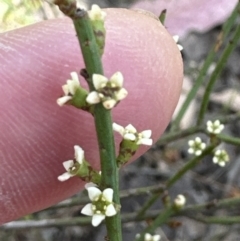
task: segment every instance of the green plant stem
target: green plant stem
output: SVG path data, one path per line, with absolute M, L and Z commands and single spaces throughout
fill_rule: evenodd
M 240 138 L 238 138 L 234 137 L 221 134 L 217 136 L 221 141 L 228 143 L 233 145 L 240 146 Z
M 240 38 L 240 26 L 238 26 L 236 30 L 232 40 L 230 40 L 221 57 L 216 66 L 216 67 L 211 76 L 209 82 L 207 86 L 203 97 L 197 121 L 197 125 L 199 125 L 203 122 L 205 113 L 206 113 L 207 108 L 212 90 L 214 85 L 221 73 L 223 69 L 223 68 L 227 61 L 229 57 L 232 52 L 236 47 Z
M 112 121 L 111 112 L 103 107 L 102 103 L 95 105 L 94 114 L 94 118 L 98 141 L 101 164 L 102 177 L 101 180 L 101 186 L 103 189 L 108 188 L 112 188 L 114 191 L 114 195 L 113 200 L 116 204 L 120 205 L 119 193 L 119 174 L 118 169 L 116 163 L 115 148 L 113 132 L 112 125 Z M 86 68 L 88 75 L 91 77 L 94 73 L 103 74 L 102 64 L 92 28 L 87 13 L 84 16 L 73 20 L 80 44 Z M 122 238 L 120 211 L 114 216 L 110 217 L 106 217 L 106 223 L 108 234 L 109 240 L 116 241 L 121 241 Z M 89 86 L 92 91 L 93 85 L 90 81 Z
M 168 221 L 171 216 L 172 215 L 173 215 L 175 211 L 172 205 L 170 206 L 165 208 L 165 209 L 159 212 L 161 213 L 157 215 L 152 223 L 146 228 L 145 228 L 143 232 L 141 232 L 140 237 L 141 238 L 136 238 L 135 241 L 144 241 L 144 234 L 147 233 L 153 233 L 155 229 Z
M 212 217 L 208 217 L 204 215 L 198 214 L 200 215 L 197 215 L 190 218 L 192 218 L 203 223 L 210 224 L 219 224 L 226 225 L 239 224 L 240 222 L 240 216 L 220 216 Z
M 195 157 L 184 165 L 181 169 L 166 182 L 166 189 L 170 188 L 170 187 L 178 181 L 186 172 L 194 167 L 201 161 L 203 157 L 211 153 L 216 146 L 217 145 L 211 145 L 207 147 L 200 156 L 197 156 Z M 143 205 L 138 214 L 138 217 L 142 217 L 150 206 L 156 201 L 163 192 L 159 192 L 155 194 Z
M 219 208 L 228 208 L 238 206 L 240 205 L 240 197 L 234 197 L 232 198 L 227 198 L 220 200 L 215 199 L 215 200 L 205 203 L 201 204 L 191 205 L 185 207 L 178 213 L 181 215 L 185 215 L 189 213 L 201 211 L 207 210 L 211 210 Z
M 179 128 L 180 121 L 181 121 L 192 100 L 194 99 L 197 93 L 197 92 L 204 82 L 205 76 L 208 70 L 216 55 L 217 50 L 218 50 L 221 45 L 222 40 L 226 38 L 228 35 L 237 18 L 239 14 L 240 3 L 238 0 L 238 3 L 228 20 L 227 20 L 223 26 L 222 31 L 219 36 L 221 37 L 219 38 L 210 51 L 197 78 L 193 87 L 189 93 L 183 105 L 172 124 L 171 131 Z
M 114 191 L 113 202 L 120 206 L 119 193 L 119 175 L 116 163 L 115 148 L 112 124 L 111 112 L 103 107 L 102 102 L 94 106 L 94 118 L 97 135 L 100 156 L 102 176 L 101 181 L 101 189 L 112 188 Z M 96 41 L 90 20 L 86 11 L 78 9 L 74 11 L 75 2 L 64 0 L 66 1 L 56 0 L 62 3 L 61 7 L 65 4 L 65 9 L 71 9 L 68 16 L 72 18 L 77 35 L 77 36 L 81 49 L 86 69 L 89 76 L 88 83 L 90 90 L 95 90 L 92 81 L 92 75 L 95 73 L 103 75 L 103 69 L 101 59 Z M 106 223 L 108 235 L 108 239 L 112 241 L 121 241 L 122 238 L 120 211 L 114 216 L 110 217 L 106 217 Z
M 172 185 L 176 183 L 176 181 L 180 179 L 187 171 L 192 169 L 193 168 L 202 160 L 204 156 L 211 154 L 213 150 L 216 146 L 217 145 L 209 145 L 200 156 L 197 156 L 195 157 L 184 165 L 181 169 L 166 182 L 166 188 L 170 188 Z
M 177 140 L 182 139 L 191 135 L 198 133 L 203 133 L 205 132 L 205 128 L 202 126 L 193 126 L 195 127 L 191 127 L 185 130 L 182 130 L 168 133 L 164 135 L 159 139 L 155 145 L 157 145 L 157 146 L 169 144 L 169 143 Z
M 167 11 L 165 8 L 161 13 L 159 17 L 159 20 L 162 24 L 163 26 L 166 18 Z

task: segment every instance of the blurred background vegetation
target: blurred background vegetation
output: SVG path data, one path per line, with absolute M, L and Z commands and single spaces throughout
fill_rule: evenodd
M 0 32 L 3 32 L 7 30 L 11 30 L 17 28 L 44 20 L 63 16 L 55 5 L 51 4 L 51 0 L 9 0 L 0 0 Z M 136 1 L 132 0 L 102 0 L 98 1 L 90 0 L 78 0 L 79 6 L 88 9 L 93 3 L 100 2 L 96 3 L 101 7 L 127 7 L 127 5 Z

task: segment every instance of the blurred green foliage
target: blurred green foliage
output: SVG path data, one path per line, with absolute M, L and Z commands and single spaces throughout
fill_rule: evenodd
M 41 12 L 43 2 L 40 0 L 0 0 L 0 20 L 2 23 L 0 26 L 0 31 L 3 31 L 16 28 L 36 22 L 42 19 L 38 13 Z

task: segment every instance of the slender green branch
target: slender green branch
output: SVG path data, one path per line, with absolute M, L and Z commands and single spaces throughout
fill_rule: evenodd
M 219 224 L 226 225 L 239 224 L 240 222 L 240 216 L 222 216 L 208 217 L 204 215 L 200 214 L 198 215 L 189 217 L 193 219 L 194 219 L 203 223 L 210 224 Z
M 213 88 L 215 83 L 223 70 L 223 68 L 233 50 L 235 49 L 239 41 L 240 37 L 240 26 L 238 26 L 236 30 L 232 40 L 230 40 L 228 44 L 218 62 L 215 69 L 212 74 L 210 78 L 209 82 L 207 86 L 203 97 L 197 121 L 197 125 L 199 125 L 203 122 L 204 116 L 206 112 L 210 97 Z
M 200 156 L 197 156 L 195 157 L 184 165 L 181 169 L 166 182 L 166 187 L 169 188 L 174 184 L 176 183 L 176 181 L 180 179 L 187 171 L 192 169 L 193 168 L 207 155 L 211 154 L 213 150 L 216 146 L 217 145 L 209 145 Z
M 215 200 L 206 203 L 194 205 L 190 205 L 183 208 L 179 213 L 179 215 L 185 215 L 189 213 L 196 212 L 200 211 L 217 209 L 224 208 L 228 208 L 238 206 L 240 205 L 240 198 L 238 197 L 234 197 L 232 198 L 228 198 L 220 200 L 215 199 Z
M 219 135 L 218 136 L 218 137 L 221 141 L 234 145 L 240 146 L 240 138 L 238 138 L 234 137 L 221 134 Z
M 195 127 L 191 127 L 185 130 L 184 130 L 173 132 L 168 133 L 164 135 L 157 141 L 156 145 L 160 146 L 161 145 L 165 145 L 171 142 L 175 141 L 179 139 L 182 139 L 191 135 L 202 132 L 203 133 L 205 132 L 205 128 L 202 126 L 193 126 Z
M 170 188 L 173 184 L 174 184 L 189 170 L 196 166 L 202 159 L 202 158 L 211 153 L 216 146 L 217 145 L 211 145 L 207 147 L 200 156 L 197 156 L 195 157 L 184 165 L 181 169 L 166 182 L 166 189 Z M 159 192 L 155 194 L 143 205 L 138 214 L 139 217 L 142 217 L 150 206 L 157 200 L 162 193 L 163 192 Z
M 153 233 L 155 229 L 168 221 L 170 217 L 174 214 L 175 211 L 172 205 L 170 206 L 165 208 L 165 209 L 159 212 L 161 213 L 157 215 L 152 223 L 146 228 L 141 232 L 140 237 L 135 239 L 135 241 L 144 241 L 144 234 L 147 233 Z M 157 213 L 159 213 L 158 211 Z
M 217 41 L 212 48 L 209 53 L 198 76 L 193 87 L 189 93 L 182 107 L 178 113 L 175 119 L 171 128 L 171 130 L 175 130 L 179 128 L 179 124 L 183 117 L 191 102 L 195 97 L 200 87 L 202 86 L 207 72 L 216 55 L 217 50 L 220 48 L 223 39 L 227 37 L 239 14 L 240 2 L 238 2 L 238 3 L 228 20 L 227 20 L 223 26 L 222 30 Z
M 94 118 L 98 141 L 100 155 L 102 176 L 101 183 L 102 188 L 111 187 L 114 191 L 114 196 L 113 200 L 115 203 L 120 205 L 119 194 L 119 174 L 118 169 L 116 164 L 115 147 L 113 134 L 111 112 L 107 110 L 103 107 L 102 103 L 95 105 L 94 114 Z M 103 74 L 102 65 L 97 45 L 95 39 L 93 31 L 87 14 L 85 14 L 84 17 L 76 18 L 74 20 L 74 25 L 77 32 L 78 38 L 80 43 L 83 56 L 86 67 L 87 72 L 91 77 L 94 73 Z M 119 212 L 114 216 L 110 217 L 106 217 L 106 224 L 108 232 L 108 236 L 110 240 L 122 241 L 121 233 L 122 235 L 121 226 L 120 214 Z M 93 85 L 90 81 L 90 89 L 93 89 Z M 86 32 L 83 31 L 86 29 Z
M 0 226 L 0 230 L 14 230 L 34 228 L 44 228 L 74 226 L 79 225 L 83 226 L 86 225 L 90 225 L 91 221 L 90 217 L 72 217 L 70 218 L 56 219 L 38 220 L 16 221 L 11 222 Z M 206 203 L 186 206 L 182 210 L 173 212 L 170 216 L 186 216 L 194 219 L 193 212 L 194 214 L 197 212 L 222 208 L 239 207 L 240 203 L 240 197 L 235 197 L 233 198 L 228 198 L 220 200 L 215 200 Z M 166 217 L 168 216 L 168 210 L 162 211 L 164 210 L 151 210 L 146 213 L 142 218 L 138 217 L 138 212 L 128 213 L 122 215 L 122 222 L 125 223 L 136 221 L 141 221 L 143 220 L 156 218 L 159 214 Z M 202 221 L 205 222 L 205 220 Z
M 94 118 L 99 148 L 102 175 L 101 182 L 101 188 L 112 188 L 114 191 L 113 201 L 120 206 L 119 193 L 119 183 L 118 171 L 116 163 L 115 148 L 113 133 L 111 112 L 103 107 L 102 103 L 100 103 L 94 106 Z M 95 90 L 92 81 L 92 75 L 95 73 L 103 75 L 103 69 L 101 59 L 95 37 L 90 20 L 86 11 L 80 9 L 76 9 L 76 1 L 64 0 L 56 0 L 55 3 L 59 3 L 58 6 L 65 11 L 64 13 L 71 17 L 73 21 L 77 36 L 81 49 L 87 73 L 89 77 L 88 82 L 90 90 Z M 120 212 L 119 212 L 114 216 L 110 217 L 106 217 L 106 223 L 109 240 L 121 241 L 122 239 Z

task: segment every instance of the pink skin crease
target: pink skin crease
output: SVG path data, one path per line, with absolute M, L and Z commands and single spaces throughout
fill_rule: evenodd
M 94 124 L 92 116 L 71 106 L 58 107 L 55 100 L 62 95 L 61 87 L 70 77 L 70 72 L 79 70 L 84 67 L 77 40 L 71 21 L 66 19 L 47 21 L 5 33 L 0 35 L 0 86 L 1 90 L 0 101 L 1 114 L 0 123 L 0 224 L 11 221 L 33 212 L 43 209 L 67 198 L 83 189 L 85 184 L 75 177 L 60 183 L 56 177 L 65 172 L 62 162 L 73 158 L 74 154 L 73 145 L 79 145 L 84 149 L 86 159 L 90 161 L 95 168 L 99 169 L 99 157 Z M 107 31 L 105 52 L 102 59 L 104 66 L 105 76 L 110 77 L 117 71 L 121 71 L 124 77 L 124 88 L 128 90 L 128 95 L 113 111 L 113 120 L 120 125 L 125 126 L 131 123 L 139 132 L 144 130 L 151 129 L 153 133 L 152 137 L 155 142 L 163 132 L 170 120 L 179 97 L 182 83 L 183 71 L 181 55 L 172 37 L 156 19 L 140 13 L 124 9 L 107 9 L 106 26 Z M 149 147 L 143 145 L 132 159 L 134 160 L 145 152 Z M 116 148 L 120 141 L 120 135 L 116 132 Z M 81 85 L 87 87 L 81 77 Z

